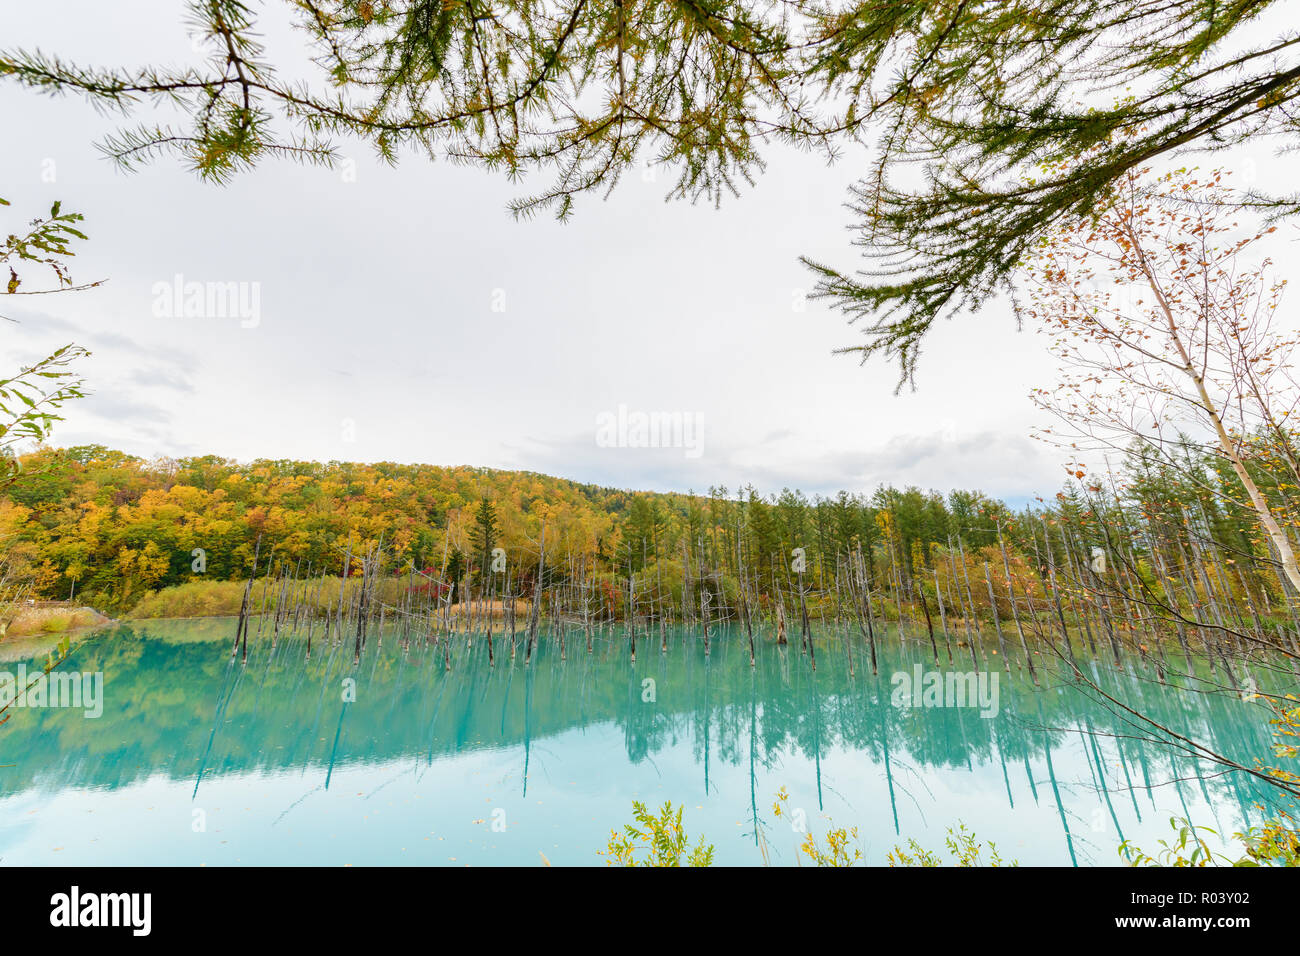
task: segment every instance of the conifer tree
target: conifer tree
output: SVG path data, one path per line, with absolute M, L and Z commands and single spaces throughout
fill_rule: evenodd
M 656 504 L 645 495 L 636 495 L 630 500 L 628 517 L 624 525 L 622 549 L 625 553 L 628 566 L 634 571 L 641 570 L 647 562 L 657 557 L 656 549 L 665 527 L 665 522 Z
M 1054 222 L 1090 210 L 1115 180 L 1163 155 L 1273 138 L 1281 150 L 1296 146 L 1300 42 L 1281 0 L 894 0 L 884 3 L 861 0 L 638 0 L 286 0 L 320 71 L 314 82 L 287 82 L 274 69 L 296 51 L 267 52 L 258 38 L 255 10 L 239 0 L 190 0 L 189 23 L 205 54 L 201 62 L 179 67 L 84 67 L 35 49 L 0 50 L 0 76 L 49 93 L 72 91 L 130 115 L 159 100 L 180 108 L 188 126 L 145 122 L 108 140 L 104 150 L 128 168 L 171 153 L 203 177 L 221 182 L 271 156 L 331 164 L 337 137 L 358 137 L 390 163 L 405 149 L 479 165 L 515 178 L 531 170 L 550 173 L 550 185 L 512 204 L 519 216 L 546 209 L 566 218 L 579 194 L 610 189 L 627 170 L 651 165 L 673 171 L 672 196 L 718 202 L 762 171 L 766 144 L 780 140 L 836 157 L 870 141 L 870 165 L 850 196 L 865 264 L 857 270 L 804 260 L 818 277 L 817 293 L 845 312 L 867 339 L 843 351 L 896 358 L 905 384 L 912 379 L 923 341 L 937 319 L 973 310 L 1007 286 L 1017 264 Z M 1252 201 L 1282 215 L 1300 210 L 1298 198 L 1262 188 Z M 1086 166 L 1061 161 L 1090 153 Z
M 486 575 L 491 565 L 492 553 L 497 544 L 499 523 L 495 506 L 486 495 L 481 497 L 475 513 L 475 522 L 471 531 L 471 540 L 480 573 Z

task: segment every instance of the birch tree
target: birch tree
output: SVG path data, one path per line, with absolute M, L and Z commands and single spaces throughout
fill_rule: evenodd
M 1251 227 L 1223 173 L 1182 169 L 1161 175 L 1138 170 L 1121 177 L 1094 215 L 1072 219 L 1046 238 L 1025 265 L 1029 296 L 1022 312 L 1049 336 L 1063 373 L 1056 386 L 1034 390 L 1034 401 L 1059 421 L 1041 436 L 1069 447 L 1077 459 L 1069 468 L 1082 479 L 1088 452 L 1112 450 L 1143 454 L 1178 467 L 1193 445 L 1224 460 L 1239 487 L 1222 482 L 1216 493 L 1242 496 L 1267 538 L 1286 581 L 1300 593 L 1300 573 L 1289 531 L 1297 526 L 1283 486 L 1266 493 L 1252 465 L 1286 460 L 1292 481 L 1300 483 L 1294 448 L 1296 410 L 1300 397 L 1291 361 L 1296 342 L 1295 322 L 1286 322 L 1280 308 L 1285 281 L 1274 276 L 1271 262 L 1257 247 L 1277 226 Z

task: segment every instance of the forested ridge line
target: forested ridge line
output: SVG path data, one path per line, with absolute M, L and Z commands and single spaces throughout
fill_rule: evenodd
M 662 612 L 667 603 L 691 613 L 700 588 L 713 590 L 713 614 L 734 610 L 739 579 L 758 608 L 769 610 L 799 591 L 840 590 L 841 583 L 912 608 L 927 596 L 933 613 L 943 588 L 951 615 L 992 614 L 991 600 L 1009 617 L 1011 594 L 1028 601 L 1051 575 L 1083 581 L 1091 549 L 1100 546 L 1135 586 L 1178 577 L 1192 605 L 1213 597 L 1243 613 L 1283 614 L 1287 601 L 1270 567 L 1267 546 L 1246 514 L 1205 489 L 1232 476 L 1208 475 L 1200 486 L 1136 461 L 1112 488 L 1076 481 L 1048 502 L 1018 512 L 980 491 L 929 492 L 913 487 L 809 496 L 792 489 L 765 496 L 749 488 L 712 487 L 700 494 L 643 492 L 606 488 L 529 472 L 411 464 L 260 460 L 244 463 L 215 456 L 147 460 L 97 446 L 38 450 L 21 458 L 25 480 L 0 491 L 0 546 L 10 580 L 25 581 L 34 597 L 82 601 L 112 613 L 126 613 L 160 589 L 188 584 L 243 581 L 253 574 L 307 578 L 360 574 L 363 554 L 382 549 L 385 573 L 398 577 L 416 572 L 424 586 L 481 588 L 497 548 L 510 568 L 511 592 L 524 597 L 541 563 L 550 589 L 575 576 L 600 588 L 604 616 L 620 617 L 630 599 L 638 614 Z M 1211 566 L 1212 581 L 1191 567 L 1193 557 Z M 986 589 L 981 561 L 994 571 Z

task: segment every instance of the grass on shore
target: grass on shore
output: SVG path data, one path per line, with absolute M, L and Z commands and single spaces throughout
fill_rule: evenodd
M 61 633 L 70 630 L 94 626 L 108 619 L 88 608 L 62 609 L 36 608 L 32 609 L 20 608 L 9 621 L 0 620 L 0 637 L 17 637 Z
M 238 615 L 243 601 L 246 581 L 192 581 L 146 594 L 126 616 L 131 619 L 194 618 Z M 295 582 L 284 595 L 285 605 L 291 609 L 300 603 L 319 614 L 330 612 L 338 607 L 340 584 L 338 577 Z M 274 612 L 281 598 L 282 581 L 262 578 L 254 582 L 250 597 L 250 611 L 254 614 Z M 448 612 L 455 618 L 472 615 L 477 618 L 487 614 L 499 620 L 505 616 L 509 601 L 498 600 L 452 605 Z M 406 578 L 384 578 L 377 583 L 377 598 L 390 606 L 401 606 L 408 583 Z M 344 584 L 344 602 L 351 607 L 361 582 L 353 578 Z M 516 616 L 525 615 L 529 604 L 522 599 L 514 601 Z

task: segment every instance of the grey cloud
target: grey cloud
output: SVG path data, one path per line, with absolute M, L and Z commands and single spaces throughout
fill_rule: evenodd
M 155 387 L 190 393 L 194 392 L 195 388 L 191 380 L 181 372 L 158 368 L 147 369 L 139 368 L 130 373 L 128 380 L 134 384 L 149 387 Z
M 798 488 L 808 494 L 832 494 L 840 490 L 866 494 L 882 484 L 915 485 L 928 489 L 976 488 L 997 497 L 1020 503 L 1030 494 L 1054 488 L 1060 479 L 1044 462 L 1033 441 L 1013 433 L 984 432 L 957 439 L 938 434 L 908 434 L 895 436 L 878 447 L 858 452 L 839 451 L 813 455 L 770 449 L 766 444 L 738 447 L 705 440 L 702 457 L 688 460 L 681 448 L 601 448 L 590 434 L 504 446 L 516 467 L 613 487 L 641 490 L 705 491 L 712 485 L 726 485 L 732 493 L 750 483 L 761 493 L 775 493 L 786 487 Z
M 91 332 L 86 335 L 88 346 L 93 351 L 97 349 L 110 349 L 120 351 L 138 357 L 158 360 L 187 372 L 195 371 L 197 364 L 195 354 L 164 346 L 153 346 L 142 344 L 137 340 L 114 332 L 98 333 Z
M 84 400 L 83 410 L 102 418 L 123 423 L 150 422 L 164 424 L 171 422 L 171 413 L 162 406 L 132 399 L 113 390 L 94 392 Z
M 39 336 L 45 339 L 54 332 L 94 352 L 120 352 L 137 359 L 153 359 L 187 372 L 195 371 L 198 364 L 195 354 L 162 345 L 147 345 L 134 338 L 115 332 L 90 329 L 72 321 L 43 312 L 15 311 L 13 330 L 28 338 Z

